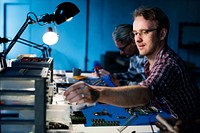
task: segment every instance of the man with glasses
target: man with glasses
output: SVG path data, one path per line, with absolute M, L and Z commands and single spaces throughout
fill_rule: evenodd
M 129 68 L 127 72 L 121 73 L 114 73 L 112 74 L 104 69 L 99 69 L 98 71 L 98 75 L 100 76 L 104 76 L 109 75 L 116 86 L 128 85 L 132 85 L 137 83 L 145 79 L 144 66 L 145 60 L 144 56 L 140 56 L 134 40 L 132 30 L 133 32 L 133 26 L 130 24 L 121 24 L 117 26 L 116 26 L 112 34 L 112 37 L 114 42 L 116 46 L 120 51 L 120 54 L 123 55 L 127 56 L 129 59 Z
M 135 10 L 134 15 L 133 28 L 133 32 L 136 44 L 140 54 L 147 57 L 144 68 L 145 69 L 146 79 L 142 81 L 136 85 L 115 87 L 91 86 L 83 82 L 76 83 L 68 88 L 65 92 L 66 100 L 80 104 L 85 102 L 87 103 L 100 102 L 114 105 L 124 107 L 129 107 L 144 106 L 153 105 L 169 113 L 177 120 L 182 121 L 178 123 L 177 122 L 175 127 L 170 129 L 180 132 L 199 132 L 199 128 L 198 123 L 200 120 L 200 90 L 198 86 L 184 62 L 168 45 L 167 40 L 170 26 L 168 17 L 166 15 L 161 9 L 154 7 L 142 7 Z M 184 126 L 179 123 L 185 123 L 188 125 Z M 195 124 L 189 125 L 186 123 L 195 123 Z M 197 126 L 193 126 L 196 124 Z

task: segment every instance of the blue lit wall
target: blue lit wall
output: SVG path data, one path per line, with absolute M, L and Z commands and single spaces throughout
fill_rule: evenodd
M 54 69 L 68 70 L 72 70 L 73 67 L 77 67 L 83 70 L 91 71 L 93 66 L 94 61 L 100 61 L 101 55 L 108 51 L 117 51 L 111 37 L 111 34 L 115 26 L 121 23 L 132 23 L 132 18 L 131 14 L 134 9 L 141 5 L 150 5 L 157 6 L 164 10 L 170 18 L 171 28 L 169 38 L 169 45 L 178 53 L 178 26 L 179 22 L 200 22 L 199 11 L 200 13 L 200 1 L 192 0 L 168 0 L 167 2 L 163 0 L 120 0 L 67 0 L 78 6 L 81 12 L 71 21 L 57 26 L 57 30 L 59 35 L 59 40 L 57 44 L 52 46 L 52 56 L 54 59 Z M 37 16 L 47 13 L 51 14 L 59 3 L 66 1 L 66 0 L 29 0 L 31 1 L 23 0 L 1 0 L 0 5 L 0 36 L 3 37 L 4 35 L 7 37 L 13 38 L 24 22 L 26 18 L 26 14 L 30 11 L 35 13 Z M 29 25 L 21 37 L 37 43 L 42 44 L 42 36 L 47 30 L 48 26 L 53 26 L 52 24 L 43 26 L 36 25 Z M 9 53 L 7 57 L 9 59 L 16 58 L 17 55 L 22 54 L 31 54 L 35 53 L 40 57 L 41 52 L 32 48 L 16 43 L 16 44 Z M 198 64 L 198 60 L 199 56 L 197 51 L 192 53 L 195 55 L 191 55 L 190 60 Z M 188 58 L 187 52 L 181 51 L 181 55 L 184 60 Z M 1 50 L 3 49 L 3 45 L 1 45 Z

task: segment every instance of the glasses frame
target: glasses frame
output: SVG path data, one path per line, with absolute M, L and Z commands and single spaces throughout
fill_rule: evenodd
M 125 50 L 127 46 L 131 45 L 131 42 L 130 44 L 126 44 L 124 47 L 120 48 L 117 48 L 121 51 L 124 51 Z
M 139 32 L 133 31 L 134 36 L 137 36 L 138 35 L 142 37 L 145 35 L 149 34 L 149 32 L 157 31 L 159 29 L 157 28 L 153 29 L 143 29 Z

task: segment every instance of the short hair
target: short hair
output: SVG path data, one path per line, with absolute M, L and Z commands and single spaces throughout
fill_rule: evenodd
M 133 30 L 133 26 L 130 24 L 121 24 L 117 26 L 116 26 L 112 34 L 112 37 L 114 41 L 119 41 L 123 42 L 121 43 L 126 45 L 131 43 L 133 39 L 132 35 L 133 36 L 132 32 Z
M 158 26 L 158 30 L 161 30 L 162 28 L 166 28 L 169 34 L 169 30 L 170 26 L 169 20 L 167 16 L 160 8 L 156 7 L 146 7 L 142 6 L 140 7 L 133 12 L 133 18 L 137 17 L 138 16 L 143 16 L 146 20 L 157 21 Z

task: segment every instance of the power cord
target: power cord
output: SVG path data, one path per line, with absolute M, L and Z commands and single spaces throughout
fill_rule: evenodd
M 154 124 L 151 119 L 152 119 L 152 118 L 155 114 L 155 116 L 159 113 L 154 113 L 150 116 L 149 121 L 149 122 L 152 132 L 153 133 L 155 133 L 153 128 L 153 124 Z

